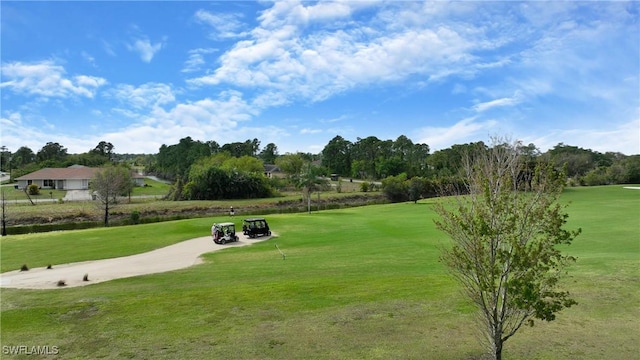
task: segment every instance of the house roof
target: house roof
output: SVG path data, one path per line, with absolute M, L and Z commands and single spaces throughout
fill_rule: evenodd
M 15 180 L 59 180 L 82 179 L 92 179 L 97 171 L 101 170 L 101 168 L 94 168 L 81 165 L 73 165 L 66 168 L 44 168 L 17 178 Z M 131 171 L 132 178 L 145 178 L 144 175 Z
M 264 167 L 265 172 L 279 172 L 280 170 L 280 168 L 276 165 L 269 164 L 265 164 Z
M 80 179 L 89 179 L 93 178 L 95 172 L 99 170 L 98 168 L 94 168 L 74 165 L 67 168 L 44 168 L 17 178 L 15 180 L 57 180 Z

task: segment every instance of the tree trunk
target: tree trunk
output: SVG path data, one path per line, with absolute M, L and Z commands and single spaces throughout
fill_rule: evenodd
M 1 229 L 1 236 L 5 236 L 7 235 L 6 228 L 6 217 L 7 207 L 5 194 L 4 190 L 3 190 L 0 195 L 1 207 L 2 212 L 1 217 L 2 228 Z
M 107 227 L 108 227 L 108 220 L 109 212 L 109 208 L 108 201 L 105 205 L 104 222 L 104 226 Z
M 494 360 L 501 360 L 502 358 L 502 348 L 503 344 L 501 339 L 494 339 L 494 343 L 492 345 L 492 355 Z

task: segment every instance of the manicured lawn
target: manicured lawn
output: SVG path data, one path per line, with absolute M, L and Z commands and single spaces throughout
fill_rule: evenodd
M 142 187 L 135 187 L 132 192 L 131 196 L 153 196 L 162 197 L 168 193 L 171 185 L 160 182 L 150 179 L 145 179 L 145 184 L 148 186 Z M 39 195 L 30 195 L 31 198 L 36 204 L 41 202 L 38 200 L 63 199 L 67 192 L 66 190 L 46 189 L 41 189 Z M 23 190 L 18 190 L 11 186 L 3 186 L 6 201 L 11 205 L 16 201 L 22 201 L 29 199 Z
M 233 248 L 205 255 L 206 263 L 183 270 L 58 290 L 25 290 L 1 289 L 1 345 L 58 346 L 60 351 L 56 358 L 269 359 L 479 359 L 484 351 L 478 343 L 473 320 L 473 308 L 460 294 L 459 288 L 438 260 L 440 248 L 448 245 L 448 239 L 433 226 L 432 199 L 424 202 L 373 206 L 312 213 L 266 216 L 279 237 L 244 248 Z M 640 273 L 640 191 L 613 187 L 569 188 L 562 199 L 570 203 L 569 228 L 582 227 L 583 233 L 566 251 L 578 257 L 565 284 L 580 304 L 560 313 L 556 321 L 526 328 L 505 344 L 504 359 L 636 359 L 640 349 Z M 221 219 L 207 218 L 126 227 L 6 237 L 0 240 L 2 271 L 15 269 L 26 262 L 30 267 L 138 253 L 187 239 L 207 235 L 211 222 Z M 284 261 L 274 244 L 287 255 Z
M 64 198 L 66 191 L 62 190 L 57 190 L 41 189 L 39 195 L 31 195 L 28 197 L 26 193 L 22 190 L 18 190 L 11 186 L 2 186 L 5 198 L 9 205 L 11 205 L 17 201 L 28 201 L 29 197 L 36 204 L 48 202 L 52 200 L 58 200 Z
M 132 196 L 156 196 L 161 197 L 167 195 L 172 185 L 161 182 L 146 178 L 145 179 L 145 185 L 147 186 L 141 187 L 134 187 L 132 192 Z

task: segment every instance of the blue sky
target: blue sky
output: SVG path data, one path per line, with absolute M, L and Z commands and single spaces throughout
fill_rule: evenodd
M 221 144 L 258 138 L 263 146 L 274 142 L 281 154 L 298 151 L 317 153 L 337 134 L 352 142 L 371 135 L 387 141 L 404 134 L 415 143 L 427 143 L 432 151 L 500 135 L 534 144 L 543 152 L 561 142 L 594 150 L 640 154 L 640 2 L 415 2 L 401 1 L 273 2 L 269 1 L 117 2 L 1 2 L 1 144 L 15 152 L 22 145 L 37 151 L 48 142 L 58 142 L 74 154 L 88 151 L 104 140 L 113 143 L 116 153 L 156 153 L 162 144 L 171 145 L 188 136 L 201 141 L 214 140 Z

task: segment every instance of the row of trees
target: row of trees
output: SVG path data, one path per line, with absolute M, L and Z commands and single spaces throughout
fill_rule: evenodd
M 259 160 L 264 164 L 276 164 L 290 179 L 301 174 L 305 164 L 313 163 L 315 173 L 322 175 L 337 174 L 343 177 L 377 180 L 389 179 L 384 183 L 397 185 L 406 181 L 402 186 L 395 186 L 394 195 L 389 194 L 392 199 L 413 199 L 417 196 L 427 196 L 433 193 L 434 186 L 443 182 L 456 185 L 463 174 L 463 154 L 476 147 L 486 147 L 483 142 L 456 145 L 430 154 L 428 144 L 416 144 L 403 135 L 394 140 L 381 140 L 375 137 L 359 138 L 353 143 L 337 135 L 324 148 L 320 154 L 299 153 L 279 155 L 275 144 L 271 143 L 261 150 L 259 139 L 221 145 L 216 143 L 195 141 L 188 136 L 175 145 L 163 145 L 148 170 L 161 177 L 174 180 L 180 177 L 189 182 L 189 169 L 199 159 L 223 153 L 236 157 L 252 157 Z M 600 153 L 561 143 L 545 153 L 541 153 L 534 144 L 519 144 L 519 151 L 531 169 L 538 162 L 566 165 L 567 174 L 573 185 L 597 185 L 617 183 L 640 183 L 640 155 L 628 156 L 618 153 Z
M 59 143 L 49 142 L 36 152 L 23 145 L 13 154 L 4 147 L 0 147 L 0 171 L 15 171 L 14 177 L 45 167 L 64 167 L 76 164 L 88 166 L 100 166 L 106 163 L 126 161 L 144 166 L 148 172 L 170 180 L 175 180 L 178 176 L 187 177 L 190 166 L 198 159 L 219 153 L 227 153 L 234 157 L 250 156 L 259 159 L 265 164 L 275 164 L 277 159 L 281 157 L 275 144 L 270 143 L 261 149 L 259 140 L 255 139 L 221 145 L 214 141 L 200 142 L 187 137 L 180 140 L 178 144 L 161 146 L 157 154 L 143 155 L 117 154 L 112 143 L 102 141 L 89 151 L 79 154 L 69 154 L 66 148 Z M 340 136 L 333 137 L 319 154 L 299 153 L 306 161 L 318 160 L 325 174 L 334 173 L 344 177 L 378 180 L 405 173 L 409 179 L 415 176 L 430 178 L 457 176 L 462 174 L 461 154 L 482 142 L 456 145 L 431 153 L 428 144 L 416 144 L 403 135 L 394 140 L 381 140 L 373 136 L 358 139 L 353 143 Z M 525 158 L 567 165 L 567 176 L 578 185 L 598 185 L 616 183 L 640 183 L 640 155 L 627 156 L 620 153 L 611 152 L 601 153 L 561 143 L 543 154 L 532 144 L 521 146 Z
M 332 173 L 336 173 L 343 176 L 367 179 L 380 179 L 402 173 L 406 173 L 409 177 L 426 175 L 428 170 L 427 161 L 430 151 L 428 144 L 414 144 L 407 136 L 401 135 L 395 140 L 381 140 L 374 136 L 359 138 L 354 144 L 340 136 L 334 137 L 324 148 L 322 152 L 322 164 Z
M 431 179 L 463 176 L 464 171 L 463 155 L 478 146 L 486 146 L 483 142 L 460 144 L 430 154 L 428 144 L 415 144 L 405 136 L 400 136 L 394 141 L 368 137 L 352 143 L 337 135 L 322 151 L 322 165 L 326 167 L 330 173 L 337 173 L 343 176 L 371 179 L 383 179 L 389 176 L 396 176 L 404 173 L 410 179 L 416 176 Z M 621 183 L 640 183 L 640 155 L 627 156 L 623 154 L 614 152 L 601 153 L 561 143 L 543 154 L 534 144 L 519 144 L 519 150 L 523 159 L 530 162 L 531 167 L 537 161 L 548 163 L 552 162 L 561 166 L 566 164 L 567 175 L 575 185 L 599 185 Z
M 244 142 L 236 142 L 225 144 L 221 146 L 215 141 L 202 142 L 193 140 L 190 136 L 180 140 L 178 144 L 170 145 L 163 144 L 152 162 L 147 167 L 147 172 L 152 173 L 160 177 L 170 180 L 175 180 L 179 177 L 187 178 L 190 166 L 200 159 L 214 155 L 223 153 L 235 158 L 248 157 L 252 157 L 260 160 L 265 164 L 274 164 L 278 156 L 276 144 L 271 143 L 259 152 L 260 142 L 258 139 L 248 140 Z
M 126 160 L 136 160 L 143 161 L 144 155 L 116 154 L 114 151 L 115 147 L 110 142 L 100 141 L 95 147 L 84 153 L 76 154 L 69 154 L 67 148 L 56 142 L 49 142 L 36 152 L 25 146 L 20 147 L 16 152 L 12 153 L 5 147 L 0 147 L 0 165 L 2 171 L 6 172 L 10 172 L 13 178 L 47 167 L 66 167 L 77 164 L 92 167 L 98 167 L 116 162 L 123 162 Z
M 276 164 L 286 174 L 291 186 L 298 186 L 296 179 L 302 175 L 306 164 L 312 167 L 315 174 L 327 176 L 333 173 L 343 177 L 386 181 L 389 197 L 394 200 L 404 200 L 431 194 L 433 187 L 444 179 L 451 184 L 456 184 L 464 174 L 463 154 L 476 147 L 486 147 L 483 142 L 456 145 L 431 153 L 428 144 L 416 144 L 404 135 L 394 140 L 381 140 L 373 136 L 358 139 L 353 143 L 340 136 L 333 137 L 320 153 L 279 154 L 277 146 L 271 142 L 261 149 L 258 138 L 221 145 L 214 141 L 197 141 L 189 137 L 181 139 L 177 144 L 160 146 L 158 154 L 146 155 L 116 154 L 111 143 L 102 141 L 86 153 L 68 154 L 67 149 L 58 143 L 48 143 L 36 153 L 26 147 L 21 147 L 14 154 L 1 147 L 0 158 L 2 171 L 10 171 L 14 178 L 44 167 L 65 167 L 75 164 L 98 167 L 108 164 L 125 162 L 144 166 L 146 172 L 174 182 L 181 178 L 181 191 L 172 193 L 172 198 L 181 199 L 199 198 L 213 196 L 227 198 L 238 195 L 242 197 L 251 196 L 248 191 L 257 191 L 261 194 L 272 193 L 277 184 L 256 180 L 263 172 L 264 164 Z M 640 155 L 627 156 L 623 154 L 610 152 L 602 153 L 560 143 L 545 153 L 541 153 L 534 144 L 518 144 L 521 155 L 531 169 L 538 162 L 564 165 L 571 185 L 599 185 L 621 183 L 640 183 Z M 201 190 L 205 185 L 193 183 L 197 177 L 191 171 L 193 164 L 222 154 L 226 157 L 211 161 L 209 166 L 217 167 L 229 160 L 224 170 L 229 185 L 237 183 L 252 183 L 251 187 L 224 194 Z M 235 172 L 244 172 L 241 182 Z M 240 164 L 229 159 L 239 159 L 247 164 Z M 245 168 L 251 159 L 250 168 Z M 201 163 L 198 168 L 203 172 Z

